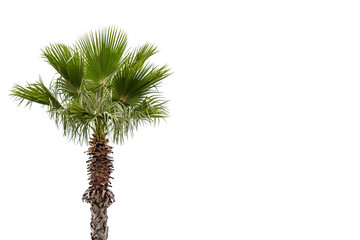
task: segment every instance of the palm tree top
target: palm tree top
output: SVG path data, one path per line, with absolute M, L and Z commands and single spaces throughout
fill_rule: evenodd
M 132 49 L 127 48 L 127 36 L 125 32 L 115 27 L 110 27 L 91 32 L 82 36 L 71 46 L 58 43 L 51 44 L 42 50 L 42 57 L 57 71 L 57 76 L 47 88 L 41 79 L 36 82 L 21 86 L 16 84 L 11 91 L 12 96 L 21 103 L 29 104 L 36 103 L 46 106 L 50 117 L 55 120 L 57 126 L 62 128 L 65 136 L 80 143 L 88 142 L 91 132 L 103 137 L 107 135 L 116 143 L 122 143 L 127 136 L 132 134 L 139 125 L 148 123 L 152 124 L 168 116 L 168 111 L 166 107 L 166 101 L 162 97 L 157 87 L 161 84 L 162 80 L 171 74 L 167 65 L 159 66 L 149 63 L 149 58 L 158 52 L 157 47 L 148 43 Z

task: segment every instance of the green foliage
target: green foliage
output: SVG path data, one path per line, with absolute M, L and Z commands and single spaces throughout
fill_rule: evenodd
M 63 44 L 51 44 L 51 45 L 42 50 L 44 59 L 53 66 L 60 75 L 60 77 L 58 80 L 58 89 L 62 91 L 65 94 L 75 97 L 77 96 L 82 83 L 84 78 L 85 63 L 79 52 L 75 51 L 71 48 Z
M 41 79 L 34 83 L 24 86 L 16 85 L 11 89 L 11 94 L 20 104 L 24 102 L 28 105 L 34 102 L 46 106 L 51 119 L 55 120 L 57 126 L 62 128 L 64 135 L 80 143 L 87 142 L 92 130 L 98 134 L 109 135 L 115 143 L 122 143 L 127 136 L 131 135 L 139 126 L 147 123 L 154 124 L 160 119 L 167 117 L 168 113 L 166 106 L 166 101 L 162 99 L 157 89 L 162 80 L 171 74 L 167 65 L 159 67 L 148 62 L 149 58 L 158 52 L 154 45 L 146 44 L 135 49 L 126 49 L 127 43 L 127 35 L 113 26 L 81 36 L 73 47 L 62 44 L 51 44 L 42 50 L 42 57 L 58 72 L 58 78 L 52 82 L 49 87 L 45 86 Z

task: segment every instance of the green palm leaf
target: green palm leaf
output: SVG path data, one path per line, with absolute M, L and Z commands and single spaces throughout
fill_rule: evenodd
M 11 91 L 10 95 L 20 102 L 19 105 L 25 100 L 27 100 L 26 105 L 28 105 L 34 102 L 37 103 L 51 107 L 55 109 L 58 109 L 62 107 L 60 101 L 56 98 L 56 94 L 49 90 L 44 84 L 41 78 L 36 82 L 31 84 L 27 84 L 27 86 L 23 87 L 19 85 L 16 84 Z
M 85 59 L 86 67 L 86 79 L 88 80 L 88 84 L 89 88 L 93 89 L 98 87 L 101 85 L 113 75 L 119 67 L 121 62 L 122 57 L 127 45 L 127 35 L 122 31 L 118 30 L 114 27 L 110 27 L 96 32 L 91 32 L 83 36 L 78 39 L 77 45 L 79 49 L 82 53 Z
M 134 105 L 140 103 L 146 95 L 156 92 L 156 87 L 160 84 L 161 80 L 165 78 L 171 74 L 167 65 L 160 67 L 155 66 L 147 62 L 150 57 L 158 52 L 154 45 L 146 44 L 131 52 L 126 56 L 121 69 L 114 75 L 112 83 L 113 93 L 113 101 L 120 101 L 127 104 Z
M 78 51 L 71 48 L 63 44 L 51 44 L 51 45 L 42 50 L 43 56 L 57 71 L 61 75 L 57 82 L 58 86 L 57 87 L 65 93 L 73 97 L 77 97 L 79 93 L 84 77 L 84 61 L 81 55 Z

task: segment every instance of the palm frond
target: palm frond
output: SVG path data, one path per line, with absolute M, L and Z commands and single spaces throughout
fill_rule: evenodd
M 166 118 L 168 115 L 168 111 L 166 105 L 167 101 L 164 100 L 158 96 L 154 95 L 145 98 L 141 103 L 136 106 L 131 106 L 124 104 L 120 102 L 115 102 L 111 105 L 106 113 L 107 113 L 108 131 L 112 133 L 112 140 L 116 143 L 123 143 L 126 138 L 130 135 L 132 136 L 135 130 L 141 125 L 150 124 L 154 124 L 158 123 L 158 120 Z
M 146 61 L 152 56 L 157 53 L 158 53 L 158 51 L 157 47 L 153 44 L 152 44 L 147 43 L 129 52 L 126 57 L 126 61 L 127 61 L 135 68 L 141 68 Z
M 78 51 L 71 48 L 63 44 L 52 44 L 42 50 L 43 56 L 47 62 L 51 64 L 61 76 L 57 82 L 57 87 L 66 94 L 73 97 L 77 97 L 84 78 L 84 61 L 81 55 Z
M 146 95 L 156 92 L 156 88 L 161 82 L 165 78 L 171 75 L 170 70 L 167 65 L 160 67 L 155 66 L 152 64 L 146 62 L 148 58 L 157 52 L 156 46 L 152 45 L 146 44 L 141 47 L 128 54 L 123 63 L 121 68 L 114 76 L 112 80 L 113 96 L 113 101 L 120 101 L 132 105 L 139 103 L 144 99 Z
M 84 55 L 86 64 L 86 78 L 89 82 L 88 86 L 92 89 L 98 87 L 104 83 L 108 78 L 114 74 L 119 67 L 121 59 L 126 48 L 127 44 L 127 35 L 122 31 L 114 27 L 109 27 L 109 28 L 89 33 L 79 38 L 77 44 L 78 47 Z
M 166 106 L 166 105 L 168 101 L 164 100 L 160 97 L 156 95 L 151 95 L 153 96 L 148 96 L 138 105 L 132 109 L 131 114 L 133 120 L 134 118 L 134 123 L 141 123 L 145 122 L 152 123 L 157 123 L 157 120 L 162 119 L 168 117 L 168 110 Z
M 94 120 L 95 116 L 78 104 L 78 102 L 68 98 L 62 99 L 58 97 L 59 93 L 55 90 L 52 84 L 49 89 L 46 87 L 40 78 L 36 83 L 28 84 L 24 87 L 16 84 L 12 89 L 10 94 L 15 100 L 19 101 L 19 105 L 25 101 L 25 106 L 30 105 L 33 103 L 37 103 L 47 107 L 47 111 L 51 119 L 53 119 L 58 127 L 63 129 L 63 134 L 73 140 L 81 142 L 88 139 L 91 124 Z
M 55 109 L 61 108 L 61 104 L 53 92 L 50 91 L 43 83 L 42 79 L 40 77 L 38 82 L 37 80 L 37 82 L 30 84 L 28 82 L 27 86 L 23 87 L 19 85 L 15 84 L 13 88 L 11 89 L 11 93 L 10 95 L 15 98 L 15 100 L 19 101 L 19 105 L 25 100 L 27 101 L 26 106 L 32 103 L 32 102 L 39 103 L 39 104 L 49 106 Z
M 65 111 L 57 112 L 59 113 L 55 118 L 56 123 L 58 127 L 62 127 L 64 136 L 68 136 L 70 140 L 78 141 L 80 143 L 86 142 L 90 136 L 90 132 L 94 127 L 94 120 L 96 120 L 96 117 L 77 102 L 74 101 L 69 102 L 68 107 Z

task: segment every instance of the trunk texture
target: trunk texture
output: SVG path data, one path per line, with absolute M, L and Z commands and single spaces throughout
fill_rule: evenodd
M 113 170 L 113 159 L 109 156 L 112 152 L 112 148 L 108 144 L 108 139 L 103 136 L 99 136 L 94 133 L 89 143 L 90 147 L 86 153 L 89 155 L 88 165 L 89 185 L 90 185 L 83 195 L 83 200 L 91 204 L 91 240 L 107 240 L 108 235 L 107 218 L 108 220 L 107 209 L 114 201 L 114 195 L 110 189 L 111 185 L 110 178 L 112 178 L 110 175 Z

